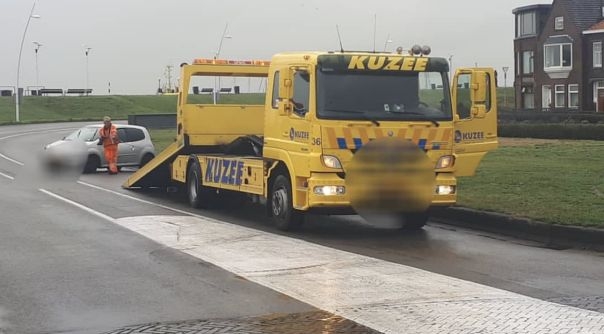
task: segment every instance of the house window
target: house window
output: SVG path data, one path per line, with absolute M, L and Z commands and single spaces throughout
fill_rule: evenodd
M 526 12 L 518 15 L 517 18 L 517 37 L 528 36 L 536 34 L 536 27 L 535 12 Z
M 556 108 L 560 108 L 564 107 L 565 103 L 565 86 L 563 85 L 556 85 L 555 88 L 555 106 Z
M 602 42 L 593 42 L 593 67 L 596 68 L 601 68 L 602 66 Z
M 593 84 L 593 102 L 596 103 L 598 99 L 598 90 L 604 90 L 604 81 L 595 81 Z
M 519 77 L 521 75 L 522 71 L 522 66 L 521 68 L 522 60 L 522 54 L 521 52 L 517 52 L 516 55 L 516 73 Z
M 542 88 L 542 108 L 543 110 L 547 110 L 551 109 L 552 105 L 552 95 L 551 86 L 549 85 L 543 85 Z
M 524 51 L 523 54 L 523 69 L 522 73 L 525 74 L 532 74 L 534 70 L 533 61 L 534 56 L 534 52 L 532 51 Z
M 544 60 L 544 70 L 569 69 L 572 67 L 572 44 L 552 44 L 544 46 L 545 59 Z
M 569 84 L 568 87 L 568 104 L 569 108 L 577 109 L 579 106 L 579 85 L 577 84 Z
M 560 16 L 555 18 L 555 25 L 554 29 L 557 30 L 563 30 L 564 28 L 564 17 Z
M 523 86 L 522 89 L 522 98 L 523 108 L 526 109 L 534 109 L 534 87 L 532 86 Z

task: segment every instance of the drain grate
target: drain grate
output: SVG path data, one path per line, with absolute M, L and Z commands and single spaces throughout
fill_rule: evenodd
M 272 334 L 276 333 L 293 334 L 309 334 L 313 333 L 332 334 L 344 333 L 349 334 L 378 334 L 379 332 L 360 325 L 350 320 L 322 311 L 314 312 L 287 314 L 278 314 L 266 316 L 230 319 L 204 320 L 198 320 L 179 322 L 154 323 L 124 327 L 104 334 L 221 334 Z

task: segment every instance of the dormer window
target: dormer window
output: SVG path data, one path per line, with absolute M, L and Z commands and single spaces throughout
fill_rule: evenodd
M 517 15 L 517 37 L 531 36 L 536 35 L 536 25 L 535 12 L 525 12 Z
M 564 30 L 564 17 L 562 16 L 558 16 L 560 17 L 555 17 L 555 25 L 554 29 L 558 31 L 563 30 Z

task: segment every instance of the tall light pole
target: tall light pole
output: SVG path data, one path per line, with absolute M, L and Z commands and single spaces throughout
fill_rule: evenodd
M 35 59 L 36 77 L 36 86 L 39 86 L 39 72 L 38 59 L 38 55 L 39 49 L 44 45 L 36 41 L 32 42 L 35 46 Z
M 20 46 L 17 68 L 16 91 L 16 96 L 15 119 L 16 122 L 20 122 L 20 91 L 19 87 L 20 71 L 20 67 L 23 48 L 24 43 L 27 32 L 30 22 L 32 18 L 39 19 L 41 16 L 33 14 L 36 4 L 37 0 L 34 0 L 28 18 L 23 34 Z
M 454 55 L 449 55 L 448 59 L 449 61 L 449 79 L 451 82 L 452 84 L 453 76 L 453 59 Z
M 228 24 L 227 22 L 226 24 L 220 39 L 219 46 L 214 56 L 214 59 L 217 59 L 219 56 L 222 48 L 223 42 L 226 39 L 232 39 L 232 36 L 228 35 L 227 36 Z M 215 81 L 213 97 L 213 103 L 217 105 L 218 90 L 220 86 L 220 78 L 215 77 Z
M 86 78 L 85 95 L 88 96 L 89 78 L 89 54 L 92 49 L 91 47 L 83 46 L 85 47 L 86 65 Z
M 503 66 L 502 69 L 504 73 L 504 107 L 507 106 L 507 73 L 509 69 L 509 67 L 507 66 Z

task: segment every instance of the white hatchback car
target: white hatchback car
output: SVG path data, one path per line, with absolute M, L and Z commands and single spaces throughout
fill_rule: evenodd
M 118 168 L 129 166 L 135 166 L 140 167 L 152 160 L 155 156 L 155 149 L 150 137 L 149 133 L 146 128 L 140 126 L 120 124 L 113 124 L 116 126 L 120 140 L 118 147 Z M 84 173 L 93 173 L 99 168 L 103 168 L 107 167 L 107 163 L 104 157 L 103 146 L 98 144 L 99 140 L 98 134 L 102 124 L 96 125 L 88 125 L 77 130 L 60 140 L 45 146 L 45 150 L 49 153 L 53 151 L 60 151 L 62 146 L 73 141 L 78 140 L 84 142 L 87 150 L 87 155 L 84 167 Z

